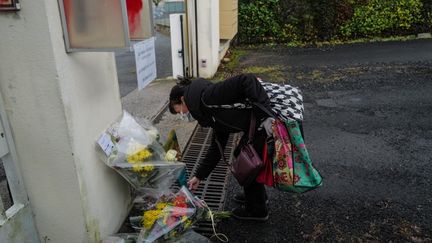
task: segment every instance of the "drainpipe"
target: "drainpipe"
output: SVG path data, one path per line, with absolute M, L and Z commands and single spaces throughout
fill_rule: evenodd
M 195 28 L 196 46 L 196 59 L 197 77 L 201 76 L 199 74 L 199 55 L 198 48 L 199 50 L 198 35 L 198 21 L 197 14 L 198 14 L 197 10 L 198 4 L 197 5 L 198 0 L 196 0 L 194 1 L 195 5 L 194 9 L 195 11 Z
M 185 57 L 184 44 L 183 21 L 183 15 L 180 15 L 180 20 L 181 36 L 181 41 L 182 47 L 181 51 L 182 59 L 183 75 L 183 77 L 187 77 L 189 75 L 186 73 L 185 66 Z

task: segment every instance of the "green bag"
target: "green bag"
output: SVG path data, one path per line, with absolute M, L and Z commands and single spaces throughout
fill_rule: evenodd
M 289 120 L 285 121 L 285 125 L 282 121 L 275 120 L 277 121 L 273 124 L 273 130 L 275 142 L 275 155 L 273 161 L 273 169 L 274 187 L 280 190 L 300 193 L 308 191 L 322 185 L 322 178 L 318 171 L 313 166 L 307 150 L 297 121 L 293 120 Z

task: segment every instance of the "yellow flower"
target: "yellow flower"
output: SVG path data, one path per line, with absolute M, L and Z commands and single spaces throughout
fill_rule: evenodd
M 141 151 L 140 152 L 139 154 L 141 159 L 144 160 L 152 156 L 152 153 L 147 149 Z
M 184 228 L 187 229 L 192 225 L 192 221 L 189 219 L 183 220 L 185 219 L 181 220 L 184 221 Z M 188 217 L 184 216 L 182 217 L 186 218 Z
M 135 155 L 131 155 L 127 156 L 127 161 L 130 163 L 135 163 L 137 158 L 136 157 Z
M 138 157 L 135 155 L 131 155 L 127 157 L 127 162 L 131 163 L 135 163 L 138 162 Z
M 156 209 L 158 210 L 162 210 L 169 204 L 167 203 L 160 203 L 162 202 L 156 204 Z
M 149 211 L 145 211 L 143 215 L 142 223 L 145 229 L 150 229 L 157 219 L 159 218 L 162 211 L 163 210 L 147 210 Z
M 144 150 L 139 150 L 138 152 L 131 154 L 127 156 L 127 162 L 131 163 L 142 162 L 146 160 L 147 159 L 152 156 L 152 153 L 147 149 L 142 149 Z
M 144 165 L 143 167 L 144 171 L 149 172 L 153 170 L 154 168 L 154 166 L 152 165 Z
M 132 165 L 132 170 L 135 172 L 141 172 L 143 169 L 144 168 L 140 165 Z

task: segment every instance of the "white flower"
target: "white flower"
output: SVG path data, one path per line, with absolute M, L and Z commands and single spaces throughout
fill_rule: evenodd
M 170 161 L 176 161 L 177 159 L 176 160 L 177 155 L 177 151 L 172 149 L 171 149 L 169 150 L 168 150 L 165 156 L 165 160 Z

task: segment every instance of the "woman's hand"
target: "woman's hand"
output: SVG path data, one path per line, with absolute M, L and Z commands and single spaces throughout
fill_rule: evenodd
M 192 179 L 188 181 L 188 186 L 189 190 L 194 191 L 197 189 L 200 183 L 200 179 L 196 178 L 198 177 L 193 177 Z
M 275 119 L 270 117 L 266 119 L 262 124 L 262 125 L 264 128 L 266 132 L 268 137 L 272 137 L 273 135 L 272 126 L 275 120 Z

